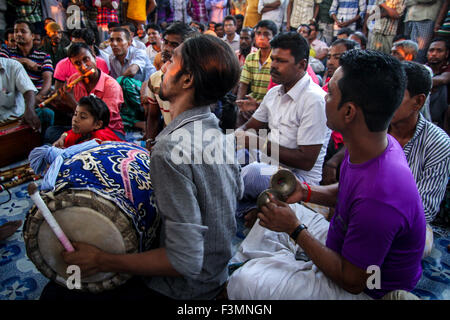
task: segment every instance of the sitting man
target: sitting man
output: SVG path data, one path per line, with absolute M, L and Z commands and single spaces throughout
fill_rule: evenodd
M 37 128 L 40 126 L 39 119 L 36 115 L 34 106 L 35 104 L 35 97 L 37 90 L 30 79 L 22 65 L 17 60 L 0 57 L 0 123 L 9 120 L 15 119 L 24 116 L 24 120 L 33 128 Z
M 148 100 L 149 106 L 148 104 L 146 127 L 146 133 L 145 138 L 149 141 L 153 141 L 163 127 L 169 124 L 172 119 L 170 112 L 170 102 L 162 100 L 159 95 L 160 88 L 164 74 L 163 70 L 159 70 L 150 76 L 148 83 L 145 87 L 144 95 L 144 100 Z M 162 59 L 164 63 L 168 62 L 172 57 L 174 50 L 190 36 L 196 31 L 183 22 L 175 22 L 168 27 L 163 33 L 162 50 Z M 164 124 L 160 122 L 162 116 Z
M 334 74 L 329 84 L 329 92 L 326 99 L 327 124 L 331 129 L 341 132 L 348 149 L 342 166 L 339 184 L 327 186 L 308 186 L 298 181 L 294 193 L 287 199 L 287 203 L 310 202 L 335 207 L 335 214 L 329 224 L 322 216 L 298 204 L 288 205 L 273 198 L 258 215 L 259 222 L 254 225 L 232 262 L 246 262 L 231 275 L 227 288 L 229 299 L 378 299 L 395 290 L 412 291 L 422 275 L 421 259 L 425 242 L 425 218 L 420 196 L 400 145 L 387 131 L 391 119 L 402 100 L 405 87 L 405 73 L 399 61 L 393 57 L 374 51 L 352 50 L 343 54 L 340 60 L 341 66 Z
M 153 74 L 156 70 L 147 56 L 145 50 L 138 49 L 132 46 L 131 45 L 132 38 L 128 30 L 124 28 L 114 28 L 111 34 L 110 43 L 113 53 L 110 57 L 110 74 L 115 80 L 121 76 L 126 77 L 130 77 L 142 82 L 148 80 L 151 74 Z
M 84 43 L 75 43 L 70 48 L 68 52 L 68 57 L 77 70 L 77 74 L 73 74 L 67 81 L 63 87 L 59 89 L 60 95 L 56 102 L 61 109 L 66 110 L 67 114 L 72 114 L 76 107 L 78 101 L 83 97 L 93 94 L 104 101 L 110 110 L 110 122 L 108 127 L 116 133 L 120 139 L 125 140 L 125 135 L 124 128 L 120 114 L 120 110 L 121 106 L 124 101 L 121 87 L 114 79 L 97 68 L 95 56 L 91 51 L 89 46 Z M 64 125 L 50 127 L 45 137 L 45 142 L 51 144 L 57 140 L 63 132 L 71 129 L 70 122 Z M 84 74 L 94 68 L 94 73 L 85 78 L 84 81 L 78 82 L 71 91 L 67 89 L 67 84 Z
M 417 187 L 421 196 L 425 214 L 425 219 L 429 224 L 433 221 L 439 211 L 441 202 L 444 197 L 448 180 L 450 173 L 450 158 L 449 154 L 450 146 L 450 139 L 443 130 L 424 118 L 420 111 L 431 88 L 432 84 L 430 73 L 424 66 L 413 62 L 403 62 L 407 77 L 407 86 L 402 103 L 392 119 L 389 130 L 389 134 L 396 138 L 402 147 L 406 156 L 407 161 L 415 179 Z
M 300 180 L 315 185 L 320 183 L 322 171 L 322 165 L 330 135 L 330 131 L 326 126 L 324 91 L 316 84 L 312 80 L 306 71 L 309 54 L 309 46 L 305 38 L 295 32 L 291 32 L 278 35 L 269 43 L 272 47 L 272 63 L 270 73 L 274 82 L 281 84 L 269 90 L 258 108 L 250 119 L 240 129 L 235 135 L 240 139 L 245 139 L 245 148 L 249 150 L 252 157 L 251 140 L 257 138 L 249 131 L 244 131 L 251 129 L 257 130 L 269 127 L 270 131 L 266 142 L 260 137 L 259 147 L 264 147 L 256 152 L 262 152 L 270 156 L 278 149 L 279 161 L 283 167 L 290 168 Z M 245 194 L 248 200 L 256 199 L 260 192 L 269 187 L 270 173 L 262 174 L 261 169 L 265 168 L 269 170 L 275 168 L 266 163 L 253 162 L 243 168 L 242 173 L 245 185 Z
M 31 80 L 38 91 L 35 97 L 35 103 L 38 104 L 44 101 L 51 88 L 53 69 L 52 62 L 49 55 L 36 49 L 33 44 L 33 33 L 35 32 L 34 25 L 24 20 L 17 20 L 14 24 L 14 34 L 16 42 L 16 48 L 4 49 L 0 49 L 0 57 L 13 58 L 22 64 Z M 36 108 L 36 113 L 27 112 L 25 119 L 28 124 L 35 130 L 40 130 L 43 135 L 49 126 L 53 125 L 54 117 L 53 111 L 47 108 Z
M 150 169 L 157 207 L 162 217 L 162 229 L 159 248 L 134 254 L 109 254 L 84 243 L 74 243 L 75 252 L 62 254 L 67 264 L 80 266 L 82 276 L 104 271 L 121 272 L 145 276 L 144 281 L 134 279 L 140 284 L 129 290 L 133 282 L 129 282 L 111 292 L 95 294 L 85 293 L 86 298 L 101 299 L 106 294 L 116 298 L 129 299 L 128 293 L 135 299 L 152 301 L 150 297 L 180 299 L 213 299 L 221 292 L 228 276 L 227 265 L 232 253 L 232 239 L 236 231 L 234 212 L 238 198 L 242 196 L 242 183 L 233 151 L 231 162 L 211 163 L 206 158 L 205 147 L 212 147 L 220 159 L 228 158 L 224 147 L 229 143 L 233 144 L 233 135 L 227 137 L 221 133 L 216 116 L 211 113 L 209 105 L 225 95 L 237 83 L 239 76 L 239 64 L 231 48 L 223 41 L 215 37 L 202 35 L 188 40 L 175 49 L 161 86 L 161 97 L 170 101 L 173 120 L 158 136 L 151 155 Z M 44 289 L 41 299 L 58 299 L 77 294 L 52 282 Z M 200 126 L 200 132 L 214 132 L 215 142 L 199 139 L 191 139 Z M 173 154 L 182 151 L 185 157 L 176 161 Z M 180 134 L 187 138 L 180 144 L 179 140 Z M 199 156 L 203 164 L 193 164 Z M 172 191 L 176 186 L 177 192 Z

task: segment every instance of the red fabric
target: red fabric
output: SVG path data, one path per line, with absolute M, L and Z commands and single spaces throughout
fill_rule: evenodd
M 334 143 L 335 149 L 338 149 L 338 145 L 340 144 L 344 144 L 343 138 L 341 134 L 339 132 L 333 131 L 332 130 L 331 139 L 332 139 Z M 322 88 L 324 91 L 328 93 L 328 84 L 330 80 L 330 77 L 328 77 L 325 82 L 325 84 Z
M 312 68 L 311 68 L 309 64 L 306 71 L 311 77 L 314 83 L 319 84 L 319 81 L 317 77 Z M 269 90 L 273 87 L 279 85 L 275 83 L 274 83 L 271 78 L 268 86 L 268 90 Z
M 83 142 L 87 140 L 96 139 L 102 141 L 122 141 L 110 128 L 106 127 L 107 128 L 97 130 L 91 133 L 91 136 L 88 137 L 88 139 L 81 141 L 77 142 L 79 143 Z M 76 144 L 77 140 L 81 138 L 83 136 L 80 134 L 75 134 L 72 129 L 66 132 L 68 134 L 64 142 L 64 147 L 66 148 Z

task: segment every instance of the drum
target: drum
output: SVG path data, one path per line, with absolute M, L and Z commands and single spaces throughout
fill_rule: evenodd
M 156 210 L 149 170 L 150 158 L 147 150 L 127 142 L 107 142 L 65 160 L 61 167 L 53 192 L 40 193 L 44 201 L 67 236 L 72 241 L 89 243 L 107 252 L 116 254 L 133 253 L 148 250 L 155 246 L 160 224 L 160 218 Z M 66 273 L 68 265 L 63 261 L 61 253 L 64 249 L 37 208 L 33 206 L 28 213 L 24 226 L 24 236 L 27 255 L 41 273 L 50 279 L 66 287 L 66 279 L 71 275 Z M 81 278 L 81 289 L 95 293 L 115 288 L 128 280 L 131 275 L 112 273 L 99 273 L 93 276 Z
M 31 150 L 41 144 L 41 138 L 39 133 L 35 133 L 28 124 L 21 124 L 19 120 L 18 119 L 11 121 L 7 121 L 0 123 L 0 167 L 6 166 L 26 158 Z

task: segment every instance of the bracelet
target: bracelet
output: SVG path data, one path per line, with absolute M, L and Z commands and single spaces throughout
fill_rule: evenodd
M 306 200 L 302 202 L 306 203 L 310 201 L 312 192 L 311 189 L 311 188 L 308 183 L 304 182 L 302 183 L 305 184 L 307 186 L 308 190 L 308 194 Z
M 298 236 L 301 232 L 302 231 L 305 229 L 307 229 L 307 226 L 303 224 L 299 224 L 301 225 L 297 226 L 295 230 L 291 233 L 290 237 L 291 237 L 295 242 Z

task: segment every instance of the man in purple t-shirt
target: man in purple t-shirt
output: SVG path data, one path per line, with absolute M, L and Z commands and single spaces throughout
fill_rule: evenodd
M 311 186 L 297 181 L 296 191 L 287 200 L 288 204 L 302 201 L 335 207 L 335 213 L 329 225 L 320 221 L 319 214 L 302 213 L 299 205 L 290 205 L 272 198 L 258 215 L 260 226 L 255 225 L 248 236 L 252 244 L 244 243 L 237 254 L 243 262 L 250 259 L 229 278 L 228 294 L 231 299 L 308 299 L 352 299 L 381 298 L 389 292 L 396 290 L 412 291 L 421 276 L 421 259 L 425 243 L 425 218 L 421 200 L 413 177 L 401 147 L 393 137 L 387 134 L 388 125 L 395 111 L 401 103 L 406 82 L 404 70 L 398 61 L 382 53 L 351 50 L 343 55 L 340 60 L 341 67 L 335 72 L 329 83 L 329 92 L 326 98 L 327 127 L 342 133 L 348 151 L 342 164 L 339 184 L 324 186 Z M 306 258 L 312 260 L 313 265 L 299 264 L 299 260 Z M 294 250 L 286 239 L 288 234 L 295 242 Z M 268 229 L 278 232 L 274 237 Z

